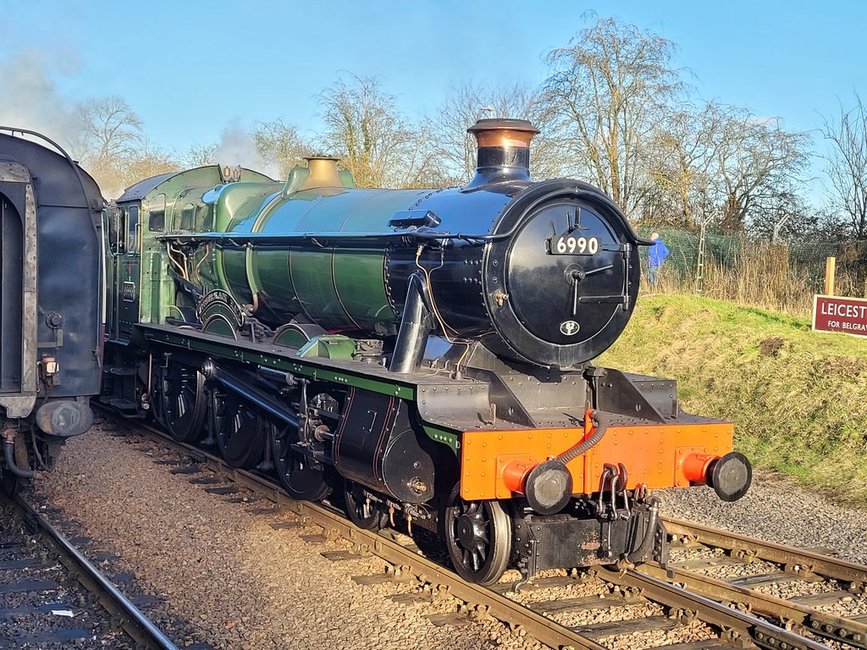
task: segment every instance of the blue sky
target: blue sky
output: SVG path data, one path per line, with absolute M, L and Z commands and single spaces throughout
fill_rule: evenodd
M 614 17 L 662 35 L 677 44 L 676 65 L 691 70 L 691 82 L 700 96 L 748 108 L 760 116 L 780 116 L 789 130 L 819 129 L 823 116 L 837 115 L 840 103 L 852 105 L 854 91 L 867 96 L 867 52 L 863 40 L 867 2 L 837 0 L 828 2 L 732 0 L 726 2 L 625 0 L 618 2 L 515 1 L 291 2 L 241 0 L 124 2 L 120 1 L 0 0 L 0 66 L 23 60 L 34 69 L 34 89 L 47 94 L 53 104 L 74 103 L 90 96 L 118 95 L 126 99 L 143 120 L 146 134 L 159 146 L 184 152 L 190 145 L 216 142 L 225 126 L 282 118 L 308 135 L 318 127 L 316 95 L 335 80 L 340 71 L 377 77 L 410 116 L 432 113 L 448 90 L 468 81 L 508 86 L 518 82 L 533 86 L 545 77 L 544 53 L 564 45 L 588 23 L 585 12 Z M 9 99 L 0 96 L 0 116 Z

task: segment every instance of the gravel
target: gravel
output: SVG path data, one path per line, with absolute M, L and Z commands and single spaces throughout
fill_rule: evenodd
M 337 541 L 315 546 L 300 538 L 319 529 L 273 529 L 263 516 L 252 511 L 262 503 L 227 504 L 239 495 L 217 496 L 189 483 L 188 476 L 171 474 L 166 466 L 154 464 L 131 439 L 109 435 L 114 425 L 107 421 L 98 424 L 90 434 L 69 440 L 53 474 L 40 476 L 35 496 L 80 524 L 92 542 L 92 550 L 113 552 L 121 570 L 133 573 L 140 588 L 161 600 L 148 614 L 179 632 L 179 646 L 206 643 L 216 648 L 443 648 L 537 648 L 542 646 L 492 620 L 475 620 L 471 625 L 435 627 L 427 615 L 455 611 L 455 601 L 441 595 L 428 603 L 401 605 L 387 599 L 390 595 L 421 591 L 413 582 L 357 585 L 350 576 L 384 571 L 384 565 L 374 557 L 334 563 L 320 556 L 321 551 L 347 549 Z M 788 544 L 831 549 L 846 559 L 867 563 L 867 518 L 864 510 L 846 509 L 767 472 L 757 472 L 751 492 L 738 503 L 722 503 L 709 488 L 658 491 L 668 515 Z M 697 623 L 693 629 L 648 633 L 649 645 L 706 637 L 709 632 Z M 577 583 L 562 594 L 569 597 L 596 594 L 593 584 Z M 621 607 L 621 614 L 629 618 L 648 606 Z M 584 613 L 568 623 L 595 623 Z
M 76 580 L 67 568 L 57 558 L 56 550 L 40 532 L 34 532 L 32 523 L 26 521 L 17 510 L 4 502 L 0 507 L 0 648 L 51 650 L 91 650 L 109 647 L 118 650 L 132 649 L 136 643 L 114 624 L 111 617 Z
M 839 557 L 862 564 L 867 564 L 867 510 L 837 505 L 826 497 L 800 487 L 784 477 L 765 471 L 756 471 L 750 491 L 740 500 L 731 504 L 721 501 L 709 487 L 658 490 L 656 494 L 661 497 L 663 514 L 760 538 L 774 542 L 835 553 Z
M 445 595 L 432 602 L 406 606 L 388 600 L 387 595 L 412 591 L 411 583 L 387 583 L 363 587 L 350 579 L 353 575 L 383 572 L 385 563 L 373 557 L 334 563 L 320 556 L 322 551 L 347 549 L 339 543 L 310 544 L 300 536 L 319 532 L 318 528 L 273 529 L 264 516 L 251 511 L 264 503 L 226 503 L 239 495 L 218 496 L 190 483 L 189 476 L 173 474 L 143 453 L 147 445 L 129 443 L 134 439 L 108 435 L 112 425 L 108 422 L 96 426 L 90 434 L 69 440 L 53 474 L 40 476 L 34 497 L 60 510 L 66 518 L 79 522 L 91 541 L 87 553 L 112 552 L 121 570 L 133 573 L 139 587 L 162 601 L 146 613 L 160 625 L 185 632 L 172 638 L 181 647 L 199 643 L 231 649 L 306 648 L 480 648 L 484 647 L 541 648 L 540 644 L 510 630 L 493 619 L 475 619 L 469 625 L 435 627 L 427 615 L 456 611 L 455 601 Z

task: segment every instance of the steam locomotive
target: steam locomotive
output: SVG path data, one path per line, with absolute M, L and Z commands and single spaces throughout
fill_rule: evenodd
M 462 188 L 421 190 L 359 189 L 332 157 L 314 157 L 280 183 L 248 169 L 210 166 L 155 177 L 131 186 L 106 214 L 106 269 L 109 280 L 102 401 L 131 416 L 152 415 L 178 440 L 216 447 L 229 465 L 274 473 L 292 497 L 320 501 L 336 491 L 353 523 L 372 530 L 402 519 L 410 531 L 420 527 L 440 536 L 458 573 L 468 580 L 489 585 L 512 566 L 526 579 L 543 569 L 666 559 L 667 547 L 653 488 L 710 484 L 722 500 L 737 500 L 748 490 L 752 474 L 748 460 L 732 449 L 733 425 L 680 411 L 675 381 L 631 374 L 592 364 L 626 328 L 639 293 L 639 239 L 619 209 L 601 191 L 577 180 L 530 181 L 529 145 L 537 130 L 525 120 L 482 119 L 469 129 L 478 141 L 477 175 Z
M 0 356 L 0 417 L 4 452 L 0 464 L 3 487 L 13 493 L 21 479 L 32 477 L 31 467 L 50 468 L 66 438 L 84 433 L 94 420 L 88 398 L 99 393 L 102 364 L 105 284 L 103 278 L 102 217 L 104 202 L 95 181 L 55 143 L 35 132 L 0 126 L 0 335 L 3 341 Z

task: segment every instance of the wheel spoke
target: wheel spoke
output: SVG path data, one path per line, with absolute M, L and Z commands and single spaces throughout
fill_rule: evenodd
M 214 408 L 217 444 L 223 457 L 230 466 L 249 469 L 255 467 L 263 458 L 266 441 L 264 426 L 260 425 L 258 413 L 238 396 L 233 393 L 223 393 L 217 389 L 214 395 Z
M 296 428 L 289 426 L 282 426 L 271 423 L 266 427 L 272 448 L 272 454 L 277 476 L 283 486 L 292 497 L 297 499 L 317 501 L 322 499 L 331 491 L 329 486 L 326 482 L 323 469 L 310 466 L 305 456 L 294 450 L 292 445 L 300 439 Z
M 199 438 L 207 409 L 207 401 L 204 389 L 204 378 L 195 368 L 171 362 L 169 367 L 162 371 L 157 386 L 157 407 L 155 411 L 158 417 L 175 439 L 184 442 L 193 442 Z

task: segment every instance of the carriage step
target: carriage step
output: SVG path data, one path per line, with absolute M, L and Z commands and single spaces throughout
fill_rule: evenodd
M 131 376 L 136 374 L 136 370 L 134 367 L 124 366 L 111 366 L 104 368 L 103 372 L 107 374 L 118 376 Z
M 138 409 L 138 405 L 135 401 L 121 398 L 114 398 L 103 396 L 100 398 L 100 402 L 104 403 L 120 411 L 132 413 L 136 413 Z

